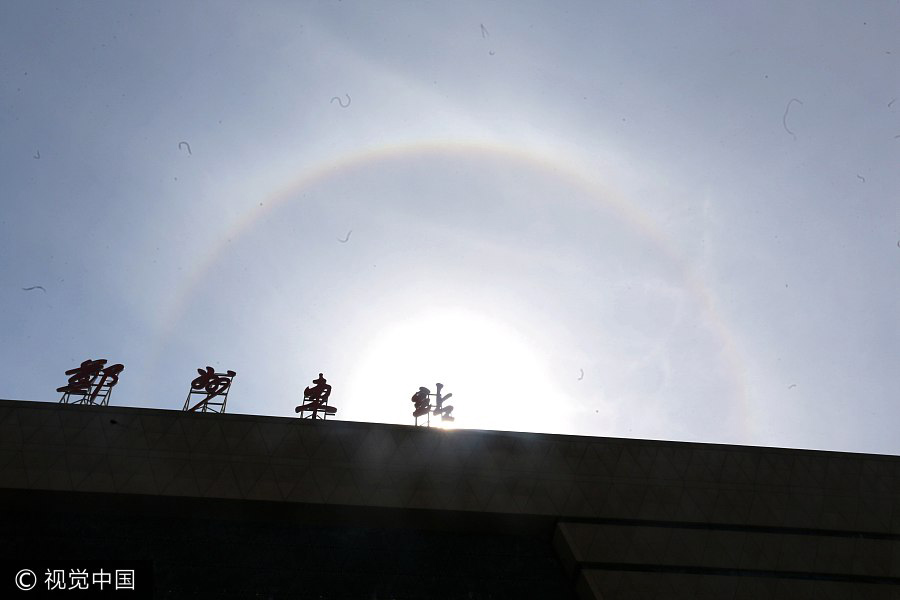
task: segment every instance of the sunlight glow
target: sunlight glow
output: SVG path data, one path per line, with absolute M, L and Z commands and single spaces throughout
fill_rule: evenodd
M 454 394 L 448 403 L 454 406 L 455 428 L 467 428 L 550 432 L 563 430 L 572 412 L 572 402 L 559 390 L 546 366 L 548 362 L 536 345 L 507 324 L 464 309 L 448 308 L 422 312 L 386 326 L 365 351 L 351 385 L 350 402 L 365 402 L 364 406 L 354 405 L 352 413 L 362 420 L 396 422 L 413 425 L 411 396 L 421 385 L 434 392 L 437 381 L 444 384 L 444 394 Z M 432 427 L 441 421 L 432 417 Z

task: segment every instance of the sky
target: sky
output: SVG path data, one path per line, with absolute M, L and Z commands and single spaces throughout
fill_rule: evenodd
M 413 424 L 411 394 L 441 381 L 455 408 L 453 427 L 900 454 L 900 57 L 899 2 L 432 2 L 352 0 L 304 2 L 57 2 L 8 0 L 0 9 L 0 398 L 57 402 L 68 371 L 89 358 L 124 364 L 109 404 L 181 410 L 197 369 L 236 370 L 226 412 L 293 417 L 305 387 L 324 372 L 340 420 Z

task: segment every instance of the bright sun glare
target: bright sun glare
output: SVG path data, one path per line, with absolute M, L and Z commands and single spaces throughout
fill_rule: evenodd
M 447 403 L 454 406 L 455 427 L 464 428 L 527 431 L 561 431 L 572 412 L 572 404 L 554 383 L 544 355 L 534 343 L 505 323 L 463 309 L 451 308 L 425 311 L 387 325 L 363 353 L 359 369 L 354 375 L 348 400 L 365 404 L 353 406 L 353 412 L 360 420 L 383 421 L 413 424 L 411 395 L 422 385 L 435 393 L 435 383 L 444 383 L 444 394 L 454 394 Z M 432 426 L 442 423 L 432 416 Z

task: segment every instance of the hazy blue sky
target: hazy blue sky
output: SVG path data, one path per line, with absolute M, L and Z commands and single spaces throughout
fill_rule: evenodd
M 352 2 L 5 2 L 0 4 L 0 398 L 57 401 L 66 370 L 91 357 L 126 365 L 110 401 L 116 405 L 180 409 L 198 367 L 236 370 L 228 412 L 292 416 L 303 388 L 324 371 L 341 419 L 412 423 L 410 395 L 440 380 L 453 395 L 458 426 L 900 454 L 900 2 Z

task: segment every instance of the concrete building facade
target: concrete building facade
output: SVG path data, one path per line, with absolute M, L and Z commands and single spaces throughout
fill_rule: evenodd
M 5 560 L 37 554 L 54 558 L 130 558 L 153 561 L 157 597 L 370 598 L 507 598 L 796 600 L 801 599 L 900 600 L 900 457 L 831 452 L 489 431 L 425 429 L 410 426 L 30 402 L 0 401 L 0 486 Z

